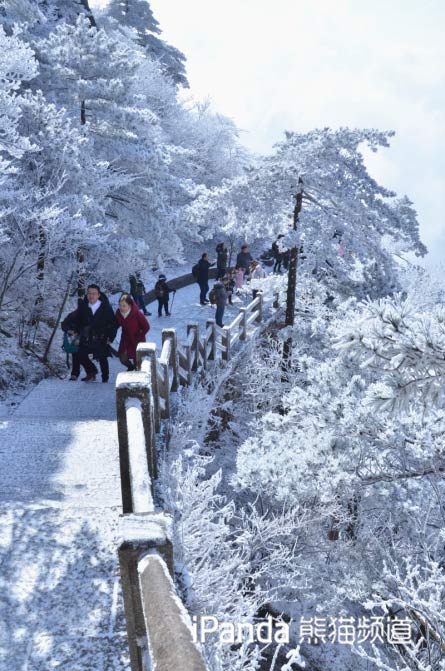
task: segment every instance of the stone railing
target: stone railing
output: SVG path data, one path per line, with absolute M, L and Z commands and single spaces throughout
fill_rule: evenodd
M 172 518 L 166 513 L 155 510 L 153 483 L 158 476 L 156 435 L 161 429 L 161 422 L 171 416 L 171 396 L 179 387 L 191 384 L 194 371 L 207 369 L 215 360 L 230 361 L 236 341 L 245 341 L 262 321 L 264 316 L 262 292 L 256 292 L 256 296 L 247 306 L 242 308 L 230 325 L 220 328 L 213 321 L 208 319 L 202 333 L 197 323 L 188 324 L 186 339 L 179 342 L 174 328 L 162 330 L 162 349 L 158 358 L 155 343 L 140 343 L 137 348 L 137 371 L 118 374 L 116 385 L 118 435 L 123 513 L 121 520 L 119 558 L 132 671 L 147 671 L 153 667 L 158 671 L 175 671 L 180 668 L 190 671 L 204 671 L 206 667 L 199 650 L 193 640 L 191 622 L 186 609 L 176 594 L 173 582 Z M 278 308 L 276 296 L 272 307 Z

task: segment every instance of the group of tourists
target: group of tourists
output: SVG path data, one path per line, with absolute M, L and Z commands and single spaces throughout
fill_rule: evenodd
M 64 338 L 63 349 L 72 356 L 71 380 L 78 380 L 82 366 L 86 375 L 80 379 L 86 382 L 94 381 L 98 373 L 97 361 L 101 374 L 102 382 L 106 383 L 109 379 L 109 369 L 108 358 L 113 355 L 118 356 L 122 364 L 130 371 L 135 369 L 136 351 L 138 343 L 145 342 L 145 337 L 150 328 L 146 317 L 152 315 L 146 308 L 144 297 L 146 292 L 139 271 L 129 276 L 130 284 L 130 293 L 123 292 L 119 300 L 118 309 L 114 312 L 106 295 L 102 292 L 97 284 L 90 284 L 87 289 L 86 296 L 78 301 L 78 308 L 66 316 L 62 324 Z M 228 268 L 228 253 L 224 242 L 216 246 L 216 261 L 210 261 L 207 253 L 203 253 L 197 264 L 193 267 L 192 272 L 200 288 L 200 305 L 206 305 L 210 303 L 216 306 L 215 322 L 219 327 L 223 327 L 223 320 L 226 303 L 232 304 L 233 295 L 240 291 L 246 281 L 266 276 L 258 261 L 254 260 L 247 245 L 243 245 L 237 256 L 235 268 Z M 158 304 L 158 317 L 171 315 L 170 295 L 177 292 L 167 282 L 167 277 L 161 273 L 154 287 L 154 291 Z M 216 264 L 217 270 L 216 281 L 209 294 L 209 269 Z M 122 331 L 118 352 L 111 347 L 119 327 Z
M 241 290 L 245 282 L 249 282 L 251 279 L 264 278 L 265 273 L 259 262 L 253 258 L 246 244 L 242 245 L 240 251 L 237 255 L 235 267 L 231 269 L 228 266 L 228 253 L 225 243 L 219 243 L 216 247 L 216 261 L 210 261 L 207 252 L 203 253 L 200 260 L 191 270 L 200 288 L 199 300 L 201 305 L 207 305 L 209 302 L 216 305 L 215 321 L 218 326 L 223 327 L 224 310 L 227 303 L 232 304 L 233 294 Z M 216 264 L 217 271 L 215 284 L 209 294 L 209 299 L 206 298 L 209 291 L 209 269 Z
M 146 318 L 135 301 L 129 293 L 123 293 L 119 300 L 119 306 L 115 313 L 112 308 L 107 297 L 95 283 L 88 286 L 85 298 L 79 300 L 77 309 L 69 314 L 62 323 L 62 328 L 65 333 L 64 344 L 64 349 L 72 354 L 71 380 L 77 380 L 82 366 L 85 371 L 85 375 L 81 380 L 87 382 L 94 381 L 98 373 L 98 369 L 90 355 L 98 362 L 103 384 L 109 381 L 109 368 L 108 359 L 112 353 L 111 345 L 116 335 L 118 327 L 122 327 L 122 336 L 117 355 L 128 370 L 134 370 L 137 344 L 145 341 L 145 336 L 150 327 Z
M 98 361 L 103 384 L 109 381 L 109 369 L 108 358 L 113 354 L 119 356 L 120 361 L 130 371 L 135 370 L 136 350 L 138 343 L 145 342 L 145 337 L 150 328 L 146 316 L 152 315 L 146 308 L 144 299 L 145 289 L 138 272 L 130 276 L 130 293 L 121 293 L 118 309 L 114 312 L 106 296 L 96 284 L 89 285 L 84 299 L 79 299 L 77 309 L 69 314 L 62 323 L 62 329 L 65 333 L 63 347 L 67 354 L 72 354 L 72 363 L 70 380 L 75 381 L 80 376 L 81 366 L 85 369 L 85 375 L 81 380 L 87 382 L 94 381 L 99 372 L 94 360 Z M 162 310 L 169 317 L 169 295 L 177 291 L 169 286 L 165 274 L 160 274 L 155 286 L 155 292 L 158 302 L 158 316 L 162 317 Z M 118 328 L 123 329 L 118 351 L 113 350 L 111 344 L 115 339 Z
M 176 289 L 171 288 L 168 284 L 165 274 L 161 273 L 155 285 L 154 289 L 158 304 L 158 317 L 161 317 L 163 308 L 165 316 L 170 316 L 169 305 L 170 295 L 176 293 Z M 151 313 L 146 308 L 144 297 L 146 293 L 145 287 L 140 277 L 140 272 L 136 272 L 129 276 L 130 284 L 130 293 L 134 301 L 139 308 L 143 312 L 145 316 L 151 316 Z

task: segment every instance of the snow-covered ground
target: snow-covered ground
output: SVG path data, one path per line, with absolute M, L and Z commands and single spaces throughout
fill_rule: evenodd
M 10 417 L 0 422 L 0 457 L 2 464 L 0 475 L 1 521 L 0 550 L 1 554 L 0 643 L 4 651 L 4 668 L 40 671 L 56 668 L 113 670 L 127 668 L 125 632 L 116 553 L 118 519 L 121 508 L 117 436 L 115 420 L 113 385 L 73 383 L 59 380 L 44 380 L 32 391 Z
M 209 305 L 201 306 L 199 300 L 199 287 L 196 283 L 178 290 L 175 298 L 171 297 L 172 312 L 170 318 L 163 315 L 160 319 L 157 315 L 157 300 L 146 307 L 153 314 L 148 318 L 150 329 L 146 339 L 157 344 L 159 349 L 162 345 L 162 329 L 173 327 L 177 329 L 178 339 L 186 339 L 188 323 L 197 322 L 204 328 L 206 320 L 215 318 L 215 308 Z M 237 316 L 240 307 L 248 304 L 252 299 L 252 292 L 245 288 L 241 297 L 234 296 L 232 306 L 226 305 L 224 317 L 224 323 L 228 325 L 233 318 Z M 113 307 L 117 302 L 118 296 L 112 299 Z M 209 287 L 213 287 L 213 281 L 209 281 Z M 118 333 L 116 343 L 119 341 L 120 333 Z

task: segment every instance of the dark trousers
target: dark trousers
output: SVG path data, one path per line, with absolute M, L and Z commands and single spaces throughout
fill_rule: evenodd
M 225 275 L 226 273 L 226 268 L 224 267 L 219 267 L 218 265 L 217 269 L 217 273 L 216 280 L 222 279 Z
M 97 354 L 97 351 L 93 348 L 83 347 L 81 346 L 79 350 L 79 359 L 81 364 L 84 368 L 87 374 L 97 374 L 98 372 L 96 365 L 93 363 L 89 357 L 90 353 Z M 105 356 L 97 356 L 100 368 L 103 381 L 104 380 L 108 380 L 109 376 L 109 369 L 108 358 Z
M 120 362 L 124 365 L 126 366 L 128 371 L 132 371 L 136 370 L 135 362 L 131 360 L 128 356 L 127 352 L 122 352 L 119 356 Z
M 134 297 L 135 301 L 138 306 L 143 312 L 145 314 L 147 314 L 147 311 L 145 306 L 144 299 L 142 295 L 139 295 Z
M 165 314 L 169 314 L 168 303 L 169 305 L 169 298 L 168 294 L 165 296 L 159 297 L 157 298 L 158 304 L 158 316 L 162 316 L 162 309 L 164 306 Z
M 223 305 L 221 306 L 217 306 L 216 308 L 215 321 L 218 326 L 222 327 L 223 325 L 222 321 L 223 319 L 224 312 L 225 306 Z
M 206 300 L 206 296 L 209 289 L 208 280 L 199 280 L 198 282 L 200 289 L 200 302 L 202 303 Z
M 282 257 L 276 257 L 275 259 L 275 263 L 273 268 L 273 272 L 281 272 L 281 265 L 283 260 Z
M 72 359 L 71 376 L 75 376 L 78 377 L 80 374 L 80 363 L 79 352 L 73 352 L 72 355 Z

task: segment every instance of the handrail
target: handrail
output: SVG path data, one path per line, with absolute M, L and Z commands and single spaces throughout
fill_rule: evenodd
M 200 654 L 192 638 L 192 630 L 190 616 L 176 594 L 175 588 L 167 567 L 161 556 L 152 550 L 138 561 L 138 570 L 145 624 L 148 635 L 150 650 L 155 661 L 156 671 L 172 671 L 178 669 L 185 669 L 189 671 L 206 671 L 206 667 Z M 174 641 L 174 645 L 166 644 L 166 641 Z
M 159 359 L 160 363 L 168 365 L 170 360 L 171 352 L 171 343 L 170 339 L 166 339 L 163 344 L 161 354 Z
M 243 316 L 243 315 L 242 311 L 240 314 L 238 314 L 228 326 L 228 328 L 233 329 L 237 326 L 241 324 Z
M 126 411 L 129 451 L 129 463 L 133 509 L 133 513 L 154 512 L 154 507 L 152 493 L 152 486 L 148 467 L 146 450 L 144 442 L 144 430 L 141 404 L 139 399 L 131 398 L 126 400 Z
M 160 671 L 175 671 L 179 667 L 191 671 L 207 671 L 200 653 L 191 638 L 187 612 L 177 596 L 169 573 L 173 575 L 173 558 L 171 525 L 166 514 L 154 512 L 153 485 L 158 475 L 156 435 L 161 429 L 161 419 L 168 419 L 171 415 L 170 395 L 177 390 L 179 385 L 191 385 L 192 373 L 201 368 L 205 370 L 220 351 L 222 361 L 230 361 L 233 345 L 239 340 L 246 340 L 249 334 L 246 327 L 263 319 L 263 297 L 260 291 L 258 296 L 241 310 L 228 326 L 220 328 L 213 319 L 207 320 L 201 336 L 199 323 L 187 324 L 186 342 L 178 343 L 176 329 L 162 329 L 162 351 L 157 358 L 155 343 L 140 343 L 137 348 L 137 372 L 119 373 L 116 383 L 116 393 L 123 514 L 123 539 L 119 549 L 119 557 L 132 671 L 146 671 L 144 660 L 148 655 L 152 666 Z M 174 636 L 175 646 L 165 645 L 165 641 Z
M 157 467 L 155 433 L 151 380 L 149 375 L 143 372 L 119 373 L 116 382 L 117 421 L 118 425 L 119 454 L 123 508 L 123 513 L 130 513 L 135 512 L 135 500 L 138 507 L 141 500 L 139 474 L 139 467 L 145 471 L 145 466 L 141 463 L 145 460 L 149 478 L 143 477 L 147 485 L 146 497 L 152 496 L 152 482 L 157 476 Z M 134 435 L 134 423 L 142 430 L 142 434 L 136 439 Z M 132 408 L 136 410 L 127 411 Z

